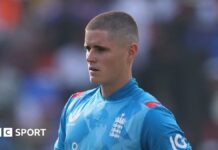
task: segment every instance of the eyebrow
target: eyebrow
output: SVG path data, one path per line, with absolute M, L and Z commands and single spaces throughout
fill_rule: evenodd
M 109 50 L 109 48 L 104 46 L 98 45 L 94 45 L 93 48 L 101 49 L 108 50 Z M 84 44 L 84 48 L 89 49 L 90 47 L 91 46 L 85 45 Z

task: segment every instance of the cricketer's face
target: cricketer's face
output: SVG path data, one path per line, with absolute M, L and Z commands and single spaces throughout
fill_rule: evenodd
M 85 33 L 85 39 L 84 46 L 86 50 L 86 59 L 87 61 L 90 80 L 91 82 L 103 85 L 109 85 L 124 79 L 124 77 L 127 73 L 129 68 L 128 61 L 128 51 L 125 47 L 121 46 L 119 46 L 115 40 L 110 37 L 108 32 L 104 30 L 87 30 Z

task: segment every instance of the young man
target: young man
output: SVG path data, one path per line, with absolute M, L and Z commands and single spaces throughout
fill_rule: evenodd
M 136 80 L 132 78 L 132 65 L 138 49 L 138 31 L 136 23 L 131 16 L 123 12 L 114 12 L 102 13 L 91 20 L 86 27 L 85 34 L 85 39 L 84 46 L 86 50 L 86 58 L 88 66 L 90 81 L 100 85 L 97 88 L 83 92 L 73 94 L 69 99 L 62 113 L 59 131 L 59 135 L 54 148 L 56 150 L 190 150 L 191 146 L 178 125 L 172 113 L 162 105 L 152 96 L 138 87 Z

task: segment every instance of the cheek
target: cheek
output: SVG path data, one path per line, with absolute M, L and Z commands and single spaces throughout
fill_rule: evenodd
M 112 74 L 110 73 L 117 74 L 115 73 L 122 71 L 120 70 L 124 69 L 127 63 L 127 61 L 128 61 L 126 56 L 122 54 L 117 54 L 119 55 L 115 54 L 117 55 L 112 55 L 108 56 L 107 54 L 107 58 L 105 55 L 105 57 L 101 57 L 100 61 L 101 60 L 102 67 L 104 68 L 104 71 L 107 75 L 108 73 Z
M 111 70 L 114 66 L 116 64 L 114 60 L 109 59 L 105 59 L 101 62 L 104 62 L 102 63 L 104 68 L 106 69 L 104 70 Z
M 113 72 L 116 66 L 117 62 L 114 58 L 115 57 L 111 57 L 107 56 L 108 57 L 101 57 L 100 62 L 101 60 L 101 65 L 105 73 L 108 74 L 108 72 Z
M 121 71 L 124 64 L 123 58 L 117 57 L 113 57 L 113 59 L 111 59 L 106 62 L 105 61 L 105 65 L 107 68 L 106 69 L 111 72 L 111 73 L 116 74 L 116 73 Z

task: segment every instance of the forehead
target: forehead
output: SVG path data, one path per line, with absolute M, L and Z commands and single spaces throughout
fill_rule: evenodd
M 86 30 L 85 33 L 85 45 L 96 44 L 108 44 L 112 42 L 112 41 L 109 35 L 109 32 L 105 30 Z

